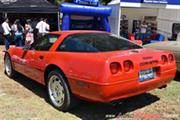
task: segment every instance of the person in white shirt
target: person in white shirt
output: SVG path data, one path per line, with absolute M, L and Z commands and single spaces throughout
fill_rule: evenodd
M 17 22 L 20 20 L 17 19 L 13 22 L 15 23 L 11 26 L 11 30 L 14 32 L 18 31 L 17 30 Z
M 47 19 L 44 19 L 44 21 L 46 24 L 46 31 L 49 32 L 50 30 L 50 26 L 47 22 Z
M 2 24 L 2 26 L 4 33 L 3 33 L 5 40 L 5 46 L 6 50 L 8 50 L 10 45 L 10 36 L 11 28 L 10 28 L 8 23 L 9 21 L 7 17 Z
M 141 25 L 141 39 L 143 42 L 146 38 L 147 29 L 147 25 L 145 21 L 143 21 Z
M 177 37 L 176 41 L 180 42 L 180 31 L 177 35 Z
M 48 25 L 46 21 L 48 20 L 46 19 L 41 18 L 40 22 L 37 23 L 36 28 L 37 30 L 38 28 L 38 34 L 39 32 L 40 36 L 43 36 L 50 31 L 48 30 L 50 29 L 49 24 Z

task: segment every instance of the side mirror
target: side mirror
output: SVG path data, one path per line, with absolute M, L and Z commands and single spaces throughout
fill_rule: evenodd
M 26 42 L 25 43 L 25 44 L 23 48 L 23 50 L 30 50 L 32 46 L 33 42 L 34 41 L 28 41 Z
M 25 50 L 30 50 L 31 49 L 31 45 L 25 45 L 23 48 L 23 50 L 27 51 Z

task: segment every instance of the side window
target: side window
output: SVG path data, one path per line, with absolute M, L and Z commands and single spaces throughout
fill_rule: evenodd
M 93 47 L 93 41 L 88 39 L 88 37 L 84 36 L 86 37 L 84 37 L 80 35 L 72 35 L 70 36 L 69 36 L 65 39 L 64 40 L 62 44 L 58 47 L 57 51 L 72 52 L 94 52 L 98 51 L 97 49 Z
M 32 48 L 39 51 L 48 51 L 51 47 L 58 39 L 60 36 L 61 35 L 58 35 L 48 34 L 44 36 L 37 40 L 37 42 L 32 45 Z

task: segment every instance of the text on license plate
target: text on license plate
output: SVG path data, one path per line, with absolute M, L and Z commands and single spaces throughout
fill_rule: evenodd
M 142 82 L 146 80 L 152 79 L 155 78 L 155 73 L 153 69 L 154 68 L 149 68 L 151 69 L 140 70 L 139 73 L 139 80 Z

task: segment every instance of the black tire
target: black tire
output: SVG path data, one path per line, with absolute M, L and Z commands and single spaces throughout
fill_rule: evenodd
M 8 53 L 5 54 L 4 62 L 4 66 L 5 74 L 10 78 L 14 78 L 16 76 L 16 72 L 13 68 L 12 64 L 11 59 Z
M 79 100 L 72 95 L 74 94 L 72 94 L 70 89 L 68 85 L 65 77 L 60 70 L 56 69 L 58 70 L 54 70 L 49 73 L 47 79 L 47 86 L 46 84 L 47 88 L 48 96 L 51 104 L 57 109 L 61 111 L 64 111 L 65 112 L 71 109 L 75 106 L 77 105 L 78 101 Z M 57 92 L 52 92 L 55 91 Z M 55 87 L 56 85 L 56 89 Z M 62 103 L 61 101 L 62 99 Z M 54 89 L 56 90 L 53 90 Z M 58 96 L 60 97 L 57 97 Z

